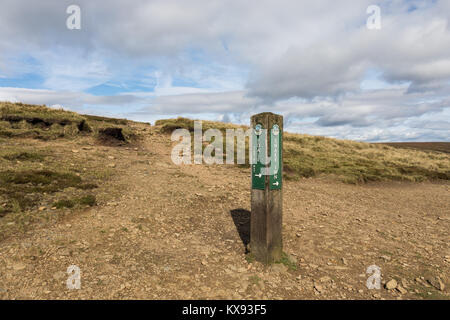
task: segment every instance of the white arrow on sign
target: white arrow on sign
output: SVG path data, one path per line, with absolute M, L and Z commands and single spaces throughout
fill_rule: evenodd
M 272 184 L 278 186 L 279 184 L 279 182 L 277 181 L 274 183 Z
M 262 175 L 260 172 L 259 174 L 255 174 L 255 176 L 261 178 L 262 176 Z

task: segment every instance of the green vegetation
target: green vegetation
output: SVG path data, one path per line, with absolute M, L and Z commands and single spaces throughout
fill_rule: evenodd
M 139 136 L 138 132 L 147 129 L 123 119 L 115 119 L 86 115 L 80 115 L 76 113 L 42 106 L 17 103 L 0 102 L 0 240 L 26 230 L 37 223 L 46 224 L 59 220 L 72 211 L 62 209 L 79 208 L 95 205 L 97 193 L 94 189 L 100 184 L 111 177 L 117 171 L 104 165 L 105 151 L 95 145 L 123 145 L 138 142 Z
M 55 109 L 49 108 L 43 105 L 30 105 L 19 103 L 15 103 L 1 102 L 1 120 L 13 122 L 26 121 L 33 124 L 41 124 L 48 126 L 55 124 L 67 125 L 73 123 L 79 124 L 85 119 L 78 114 L 60 109 Z
M 252 263 L 252 262 L 256 261 L 254 256 L 250 253 L 252 252 L 250 252 L 246 254 L 245 257 L 245 258 L 248 263 Z
M 115 142 L 126 143 L 135 141 L 138 137 L 130 127 L 128 121 L 124 119 L 118 119 L 87 115 L 80 115 L 73 112 L 36 105 L 30 105 L 19 103 L 0 102 L 0 137 L 9 138 L 34 138 L 44 140 L 53 140 L 63 138 L 71 138 L 78 135 L 91 135 L 97 137 L 103 142 Z
M 450 143 L 448 142 L 391 142 L 389 143 L 383 143 L 383 144 L 398 148 L 404 148 L 417 149 L 427 151 L 437 151 L 441 152 L 448 153 L 450 154 Z
M 158 128 L 161 133 L 168 134 L 173 132 L 173 130 L 180 129 L 186 129 L 193 133 L 195 120 L 179 117 L 175 119 L 167 119 L 157 120 L 154 125 Z M 222 133 L 223 137 L 223 152 L 225 157 L 226 147 L 226 129 L 242 129 L 244 132 L 250 128 L 247 126 L 242 126 L 220 122 L 209 121 L 205 121 L 201 120 L 203 132 L 209 129 L 218 129 Z M 248 149 L 249 151 L 249 139 L 247 136 L 245 139 L 245 164 L 239 166 L 249 167 Z M 234 159 L 237 159 L 237 139 L 234 139 Z M 202 145 L 202 151 L 209 144 L 205 142 Z M 193 135 L 191 135 L 192 142 L 193 144 Z M 194 151 L 192 147 L 191 149 L 192 153 Z M 211 154 L 214 156 L 214 152 Z
M 173 130 L 180 129 L 187 129 L 192 132 L 194 131 L 194 120 L 189 119 L 180 117 L 179 117 L 175 119 L 164 119 L 158 120 L 155 122 L 155 126 L 159 126 L 160 128 L 160 132 L 163 133 L 172 133 Z
M 445 180 L 450 180 L 450 155 L 442 152 L 424 151 L 408 148 L 396 148 L 381 144 L 375 144 L 335 139 L 318 136 L 313 136 L 302 134 L 292 134 L 285 131 L 283 142 L 283 152 L 284 178 L 296 180 L 300 178 L 319 177 L 325 176 L 334 178 L 347 183 L 363 183 L 373 181 L 419 181 L 440 179 Z M 169 133 L 178 128 L 183 128 L 193 131 L 193 120 L 182 118 L 155 121 L 155 125 L 159 127 L 161 132 Z M 224 133 L 226 128 L 240 128 L 247 129 L 248 127 L 209 121 L 202 121 L 202 127 L 204 131 L 210 128 L 217 128 Z M 246 146 L 246 159 L 248 167 L 248 140 Z M 226 142 L 224 140 L 224 152 Z
M 105 117 L 90 115 L 84 115 L 85 118 L 92 121 L 103 122 L 110 123 L 118 125 L 126 125 L 128 124 L 128 120 L 124 119 L 109 118 Z
M 311 177 L 324 175 L 336 177 L 340 180 L 349 183 L 354 183 L 374 181 L 390 181 L 394 180 L 419 181 L 438 179 L 450 180 L 450 156 L 442 153 L 427 152 L 411 149 L 399 149 L 380 144 L 373 144 L 305 135 L 285 133 L 283 149 L 284 153 L 284 174 L 287 179 L 296 179 L 302 177 Z
M 414 292 L 416 296 L 422 299 L 427 300 L 448 300 L 448 298 L 446 295 L 432 287 L 427 288 L 422 286 L 416 285 L 414 285 Z
M 45 158 L 45 156 L 39 153 L 33 152 L 11 152 L 13 153 L 8 153 L 3 155 L 2 157 L 7 160 L 12 161 L 43 161 Z
M 263 280 L 256 275 L 253 275 L 249 277 L 249 282 L 254 285 L 258 285 L 260 281 L 261 281 Z
M 17 212 L 25 210 L 37 205 L 41 200 L 44 194 L 49 194 L 58 192 L 71 187 L 82 190 L 89 190 L 95 188 L 95 184 L 86 183 L 78 176 L 72 173 L 66 172 L 61 172 L 46 170 L 25 170 L 19 171 L 7 170 L 5 171 L 0 171 L 0 197 L 7 201 L 3 207 L 3 215 L 9 212 Z
M 105 153 L 92 146 L 105 143 L 124 144 L 135 141 L 142 134 L 154 134 L 155 132 L 124 119 L 113 119 L 95 116 L 81 115 L 71 112 L 40 106 L 0 102 L 0 195 L 0 236 L 3 231 L 2 227 L 8 223 L 24 225 L 35 218 L 44 216 L 44 212 L 53 205 L 58 208 L 72 208 L 95 205 L 96 199 L 92 191 L 98 184 L 111 176 L 115 170 L 104 166 Z M 440 179 L 450 180 L 450 153 L 390 147 L 384 144 L 371 144 L 298 134 L 292 134 L 285 132 L 283 142 L 284 158 L 284 178 L 289 179 L 296 179 L 308 177 L 330 177 L 349 183 L 398 180 L 417 181 Z M 194 131 L 194 120 L 184 118 L 157 120 L 155 130 L 169 135 L 174 129 L 183 128 Z M 248 127 L 210 121 L 202 121 L 202 127 L 204 131 L 211 128 L 218 129 L 222 132 L 224 139 L 223 150 L 226 154 L 226 129 L 242 129 L 246 131 Z M 91 146 L 86 150 L 97 149 L 93 152 L 80 152 L 86 142 Z M 246 139 L 246 159 L 248 167 L 248 139 Z M 49 145 L 35 139 L 53 141 Z M 39 215 L 35 215 L 38 208 L 43 208 Z M 237 144 L 235 140 L 235 155 L 237 150 Z M 203 148 L 209 143 L 203 142 Z M 446 145 L 439 145 L 440 150 Z
M 160 133 L 172 133 L 173 130 L 178 129 L 186 129 L 193 133 L 194 129 L 194 120 L 181 117 L 173 119 L 163 119 L 155 121 L 155 126 L 159 127 Z M 241 128 L 245 130 L 248 129 L 248 126 L 240 126 L 221 122 L 207 121 L 202 121 L 202 130 L 205 131 L 209 129 L 216 129 L 220 130 L 225 138 L 226 129 L 234 129 Z
M 75 201 L 67 199 L 62 199 L 64 200 L 59 200 L 52 205 L 58 209 L 67 208 L 73 208 L 75 205 Z
M 96 205 L 96 199 L 94 195 L 89 195 L 82 197 L 78 199 L 78 203 L 81 205 L 88 206 L 92 206 Z
M 72 208 L 78 206 L 94 206 L 96 203 L 96 199 L 94 195 L 89 195 L 78 198 L 70 199 L 63 199 L 56 202 L 52 205 L 58 209 L 67 208 Z
M 286 266 L 289 270 L 296 271 L 297 269 L 297 264 L 284 252 L 282 252 L 282 255 L 280 261 L 275 262 L 277 263 L 280 263 Z

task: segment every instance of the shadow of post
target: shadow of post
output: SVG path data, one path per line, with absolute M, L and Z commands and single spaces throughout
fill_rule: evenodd
M 250 244 L 250 230 L 251 212 L 247 210 L 241 208 L 237 209 L 230 210 L 230 214 L 232 218 L 237 230 L 242 242 L 243 242 L 245 250 L 245 254 L 249 253 L 248 246 L 249 242 Z

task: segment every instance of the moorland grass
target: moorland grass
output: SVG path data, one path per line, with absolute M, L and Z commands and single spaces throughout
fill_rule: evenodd
M 111 118 L 89 115 L 83 115 L 61 109 L 50 108 L 44 105 L 31 105 L 20 103 L 0 102 L 0 137 L 5 138 L 34 138 L 44 140 L 53 140 L 63 138 L 72 138 L 78 135 L 91 135 L 96 137 L 102 141 L 106 140 L 103 132 L 110 130 L 121 130 L 123 138 L 121 142 L 128 143 L 137 140 L 137 136 L 128 124 L 128 120 Z M 114 135 L 106 138 L 114 140 Z
M 72 208 L 76 206 L 94 206 L 96 203 L 96 197 L 93 195 L 87 195 L 82 197 L 70 199 L 64 199 L 56 201 L 56 202 L 52 205 L 58 209 L 67 208 Z
M 285 179 L 294 179 L 324 176 L 335 178 L 346 183 L 363 183 L 373 181 L 419 181 L 440 179 L 445 180 L 450 180 L 450 155 L 445 153 L 412 149 L 396 148 L 381 144 L 375 144 L 300 134 L 294 134 L 285 132 L 283 142 L 283 155 L 284 175 Z M 165 119 L 156 121 L 155 124 L 162 133 L 171 133 L 174 129 L 183 128 L 193 132 L 194 120 L 183 118 Z M 218 128 L 224 135 L 224 155 L 226 150 L 225 129 L 230 128 L 238 128 L 249 129 L 245 126 L 239 126 L 218 122 L 202 121 L 203 132 L 210 128 Z M 248 167 L 248 138 L 246 144 L 246 163 Z
M 0 194 L 8 200 L 3 208 L 3 213 L 22 211 L 30 208 L 38 204 L 44 194 L 49 194 L 58 192 L 71 187 L 83 190 L 89 190 L 95 188 L 95 184 L 84 182 L 80 177 L 73 173 L 69 172 L 62 172 L 47 170 L 6 170 L 0 172 Z

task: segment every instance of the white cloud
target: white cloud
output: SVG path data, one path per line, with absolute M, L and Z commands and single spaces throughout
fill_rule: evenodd
M 138 97 L 130 95 L 106 96 L 99 96 L 73 91 L 58 91 L 42 89 L 10 88 L 6 87 L 0 87 L 0 101 L 20 102 L 33 104 L 60 105 L 73 109 L 80 108 L 83 104 L 100 105 L 105 105 L 118 106 L 139 100 Z
M 66 28 L 66 9 L 70 1 L 51 0 L 38 2 L 19 0 L 3 0 L 0 15 L 0 80 L 37 73 L 43 80 L 39 90 L 0 87 L 0 100 L 13 100 L 52 105 L 101 113 L 110 108 L 116 113 L 140 119 L 179 114 L 207 115 L 217 119 L 247 121 L 252 112 L 271 111 L 283 113 L 292 130 L 360 139 L 421 139 L 426 138 L 449 139 L 448 126 L 450 91 L 450 1 L 393 0 L 375 3 L 371 0 L 322 0 L 303 2 L 291 0 L 210 1 L 206 0 L 174 1 L 159 0 L 145 1 L 138 0 L 98 2 L 79 0 L 82 18 L 81 30 L 71 31 Z M 381 6 L 382 30 L 366 29 L 366 8 L 373 3 Z M 88 94 L 86 90 L 105 83 L 122 88 L 120 94 L 109 96 Z

